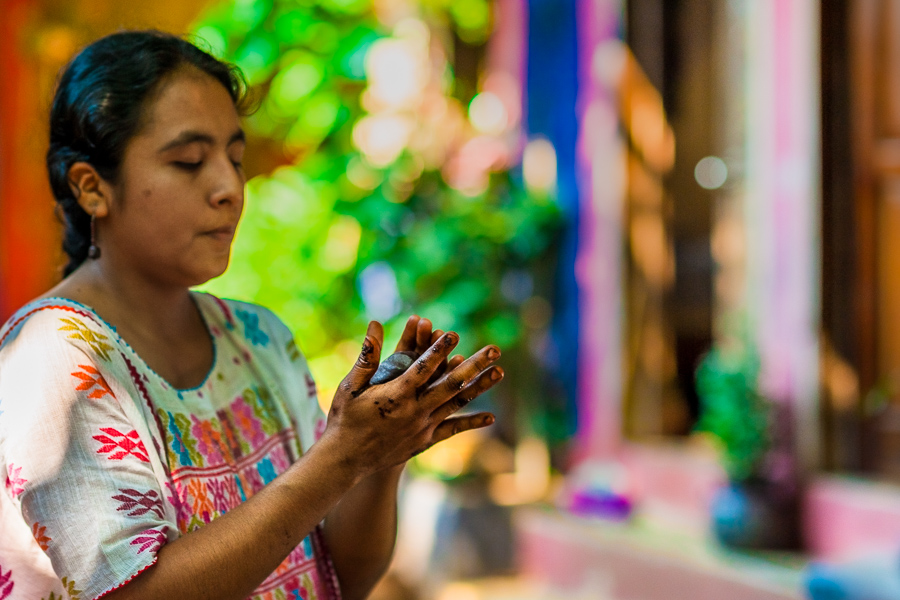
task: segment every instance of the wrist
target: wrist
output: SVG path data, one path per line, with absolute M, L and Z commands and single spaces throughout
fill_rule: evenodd
M 348 451 L 346 445 L 334 436 L 330 435 L 326 432 L 318 441 L 314 443 L 304 455 L 303 460 L 313 462 L 329 475 L 329 479 L 341 488 L 350 489 L 365 478 L 367 473 L 358 457 Z

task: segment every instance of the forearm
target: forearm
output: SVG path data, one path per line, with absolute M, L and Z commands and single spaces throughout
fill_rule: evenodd
M 344 600 L 360 600 L 365 598 L 389 566 L 397 535 L 397 492 L 399 479 L 403 469 L 402 465 L 375 473 L 356 485 L 327 516 L 325 524 L 325 535 L 340 582 Z
M 243 504 L 201 528 L 166 545 L 160 550 L 157 563 L 125 586 L 107 596 L 111 600 L 154 598 L 205 599 L 242 599 L 248 597 L 252 592 L 316 526 L 345 493 L 355 485 L 357 477 L 349 467 L 340 463 L 329 450 L 317 444 L 288 470 Z

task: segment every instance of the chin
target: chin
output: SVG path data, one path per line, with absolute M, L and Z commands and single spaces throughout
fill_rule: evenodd
M 188 273 L 186 273 L 187 277 L 185 278 L 188 282 L 188 287 L 196 287 L 204 284 L 211 280 L 223 275 L 227 269 L 229 261 L 225 260 L 217 264 L 210 264 L 201 269 L 195 269 Z

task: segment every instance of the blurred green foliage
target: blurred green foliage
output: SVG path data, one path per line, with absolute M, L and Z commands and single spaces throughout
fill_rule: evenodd
M 764 458 L 771 445 L 770 424 L 771 405 L 758 391 L 757 384 L 760 366 L 756 353 L 746 350 L 727 352 L 714 347 L 703 358 L 696 372 L 697 391 L 701 401 L 701 418 L 696 429 L 711 434 L 720 443 L 723 465 L 732 481 L 743 481 L 760 474 Z
M 366 86 L 365 54 L 374 42 L 390 34 L 374 18 L 370 0 L 229 0 L 211 9 L 193 29 L 219 56 L 239 65 L 260 102 L 258 110 L 245 121 L 251 139 L 263 140 L 276 150 L 278 168 L 248 182 L 246 208 L 227 273 L 205 287 L 218 295 L 258 302 L 274 310 L 292 329 L 323 389 L 332 391 L 353 363 L 369 317 L 386 321 L 387 341 L 395 341 L 407 316 L 414 311 L 433 320 L 436 328 L 457 330 L 462 340 L 459 351 L 466 354 L 486 343 L 497 343 L 525 369 L 536 372 L 537 361 L 525 348 L 527 336 L 546 328 L 546 323 L 527 323 L 529 313 L 521 308 L 536 294 L 550 296 L 548 267 L 560 216 L 553 198 L 526 194 L 513 170 L 493 171 L 485 191 L 472 195 L 449 187 L 437 164 L 430 166 L 409 146 L 387 165 L 373 166 L 353 143 L 353 126 L 368 114 L 359 99 Z M 490 30 L 490 4 L 485 0 L 420 0 L 422 13 L 455 30 L 462 39 L 484 42 Z M 539 396 L 542 390 L 511 387 L 509 393 Z

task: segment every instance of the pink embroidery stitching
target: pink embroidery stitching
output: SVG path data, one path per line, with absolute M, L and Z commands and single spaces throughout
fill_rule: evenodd
M 13 499 L 17 498 L 24 490 L 24 485 L 28 481 L 24 478 L 20 477 L 22 467 L 16 467 L 12 462 L 8 466 L 8 474 L 5 485 L 10 494 Z
M 229 491 L 227 483 L 223 480 L 219 479 L 210 479 L 207 483 L 207 489 L 210 491 L 215 512 L 223 514 L 233 507 L 229 504 Z M 231 481 L 233 485 L 233 479 Z
M 179 482 L 166 482 L 170 495 L 166 496 L 169 503 L 176 509 L 176 517 L 178 529 L 183 533 L 187 531 L 188 526 L 192 516 L 191 507 L 187 499 L 188 493 L 187 488 Z
M 161 531 L 156 529 L 148 529 L 141 532 L 140 536 L 131 541 L 131 545 L 135 545 L 142 544 L 138 550 L 136 554 L 140 554 L 149 549 L 155 554 L 162 545 L 166 543 L 167 537 L 166 533 L 169 528 L 167 526 L 163 526 Z
M 2 566 L 0 566 L 0 600 L 4 600 L 9 598 L 15 585 L 11 578 L 12 576 L 12 570 L 10 570 L 5 574 L 3 573 Z
M 147 451 L 143 443 L 139 438 L 139 434 L 134 430 L 127 433 L 122 433 L 113 428 L 101 428 L 99 429 L 108 435 L 96 435 L 92 438 L 104 444 L 101 448 L 97 450 L 97 454 L 106 454 L 118 449 L 120 450 L 108 456 L 108 460 L 121 460 L 127 456 L 131 455 L 144 462 L 150 462 L 147 455 Z

